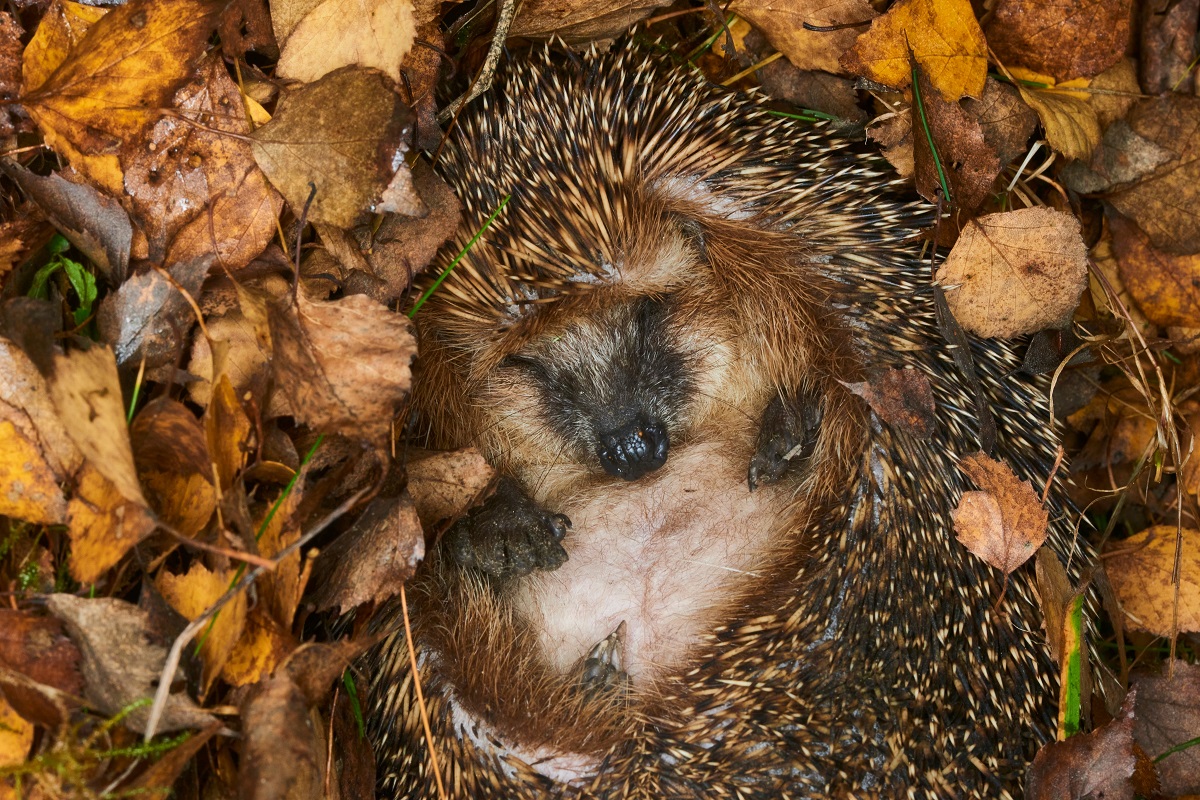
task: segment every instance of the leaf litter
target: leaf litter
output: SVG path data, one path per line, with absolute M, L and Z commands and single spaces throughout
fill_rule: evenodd
M 373 757 L 356 730 L 362 692 L 347 665 L 365 645 L 370 612 L 394 601 L 438 533 L 488 493 L 495 476 L 478 452 L 424 453 L 403 439 L 416 343 L 402 311 L 419 307 L 410 287 L 457 231 L 460 204 L 429 162 L 443 135 L 435 117 L 470 76 L 452 79 L 445 54 L 488 50 L 490 34 L 473 13 L 445 19 L 436 4 L 389 0 L 127 2 L 112 9 L 53 0 L 0 16 L 0 94 L 9 101 L 0 127 L 11 210 L 0 225 L 0 515 L 0 577 L 13 601 L 0 641 L 0 799 L 18 784 L 49 795 L 45 756 L 56 739 L 83 753 L 99 741 L 77 733 L 90 714 L 116 739 L 191 727 L 191 739 L 154 738 L 121 776 L 106 759 L 75 759 L 73 775 L 161 797 L 184 775 L 211 791 L 266 797 L 372 786 Z M 786 4 L 738 0 L 725 18 L 698 4 L 631 2 L 603 8 L 571 0 L 522 3 L 511 34 L 601 44 L 652 15 L 651 32 L 684 49 L 710 80 L 766 90 L 781 113 L 871 132 L 888 157 L 943 214 L 925 242 L 948 306 L 942 326 L 961 352 L 970 338 L 1026 336 L 1064 344 L 1027 362 L 1076 393 L 1068 426 L 1082 446 L 1062 466 L 1106 543 L 1101 577 L 1045 579 L 1046 628 L 1064 676 L 1062 706 L 1087 704 L 1069 664 L 1089 661 L 1069 609 L 1111 578 L 1120 647 L 1148 661 L 1157 635 L 1171 641 L 1162 672 L 1114 668 L 1139 701 L 1039 754 L 1029 796 L 1195 791 L 1194 749 L 1171 750 L 1196 737 L 1193 650 L 1174 651 L 1200 607 L 1192 589 L 1200 470 L 1194 452 L 1200 318 L 1194 311 L 1195 193 L 1190 147 L 1200 114 L 1193 97 L 1197 4 L 1179 3 L 1134 25 L 1128 0 L 1081 0 L 1051 5 L 1003 0 L 981 16 L 963 0 Z M 964 493 L 955 528 L 971 550 L 1007 573 L 1038 551 L 1047 513 L 1035 488 L 978 455 L 956 454 L 979 490 Z M 873 413 L 912 436 L 927 436 L 940 409 L 928 376 L 885 370 L 852 387 Z M 355 613 L 348 639 L 318 645 L 325 610 Z M 240 732 L 251 758 L 235 768 L 230 728 Z

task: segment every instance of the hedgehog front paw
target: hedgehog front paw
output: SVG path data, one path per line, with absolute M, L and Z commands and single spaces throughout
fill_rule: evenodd
M 628 688 L 630 681 L 629 674 L 622 669 L 626 624 L 623 620 L 612 633 L 592 648 L 583 662 L 580 678 L 580 687 L 588 698 L 595 698 L 616 693 L 623 695 Z
M 446 534 L 446 547 L 459 564 L 478 569 L 497 579 L 518 578 L 537 570 L 553 571 L 566 562 L 569 557 L 561 543 L 572 523 L 565 515 L 552 513 L 536 505 L 513 479 L 504 477 L 500 481 L 494 494 L 482 505 L 457 522 Z
M 822 412 L 819 397 L 805 393 L 789 399 L 777 395 L 765 409 L 755 452 L 751 459 L 748 471 L 748 485 L 751 492 L 759 486 L 775 482 L 794 469 L 803 465 L 812 455 L 819 435 Z

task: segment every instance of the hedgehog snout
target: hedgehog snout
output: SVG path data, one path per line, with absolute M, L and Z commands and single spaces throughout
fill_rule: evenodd
M 669 436 L 666 426 L 660 421 L 647 415 L 640 415 L 635 420 L 614 430 L 599 434 L 597 452 L 601 464 L 607 473 L 631 481 L 660 468 L 665 463 L 669 448 Z

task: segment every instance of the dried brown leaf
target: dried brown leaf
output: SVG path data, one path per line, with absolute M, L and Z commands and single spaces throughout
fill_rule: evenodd
M 568 44 L 580 44 L 612 38 L 622 33 L 656 9 L 670 4 L 669 0 L 618 0 L 608 3 L 597 3 L 586 0 L 527 0 L 519 6 L 509 35 L 540 39 L 558 37 Z
M 964 211 L 971 212 L 978 208 L 991 193 L 992 185 L 1001 168 L 996 149 L 987 143 L 980 122 L 956 103 L 946 102 L 933 88 L 922 70 L 918 74 L 924 118 L 914 117 L 914 159 L 916 188 L 928 201 L 937 202 L 941 194 L 940 176 L 944 175 L 949 185 L 951 203 Z M 940 171 L 930 145 L 931 137 L 940 161 Z M 927 124 L 929 135 L 924 132 Z
M 1037 495 L 1030 483 L 1020 481 L 1008 466 L 981 453 L 962 457 L 959 467 L 982 491 L 966 492 L 952 515 L 956 537 L 973 553 L 992 566 L 1009 574 L 1034 555 L 1045 540 L 1047 533 L 1048 512 L 1042 507 Z
M 1200 736 L 1200 665 L 1177 660 L 1163 666 L 1157 673 L 1135 673 L 1130 676 L 1131 684 L 1137 691 L 1136 714 L 1133 733 L 1136 741 L 1150 756 L 1157 757 L 1176 746 Z M 1200 795 L 1200 747 L 1193 746 L 1167 756 L 1156 764 L 1163 794 L 1170 796 Z
M 929 438 L 936 429 L 936 410 L 929 378 L 924 373 L 914 370 L 890 369 L 865 382 L 843 384 L 853 393 L 863 398 L 877 415 L 887 423 L 917 438 Z
M 287 673 L 283 673 L 258 684 L 255 690 L 248 693 L 241 707 L 242 741 L 238 796 L 247 800 L 318 800 L 324 797 L 321 767 L 324 757 L 305 696 Z
M 989 77 L 986 82 L 983 96 L 978 100 L 967 98 L 963 101 L 963 108 L 978 120 L 986 143 L 995 149 L 1001 166 L 1007 165 L 1026 152 L 1028 141 L 1037 125 L 1037 115 L 1023 102 L 1015 88 Z
M 937 280 L 946 290 L 947 300 L 956 319 L 966 328 L 983 337 L 1009 337 L 1061 325 L 1073 313 L 1087 278 L 1087 251 L 1081 237 L 1079 220 L 1073 215 L 1047 208 L 1030 208 L 984 216 L 968 223 L 937 273 Z
M 213 483 L 213 471 L 201 422 L 181 403 L 166 397 L 153 400 L 138 413 L 130 428 L 131 441 L 140 479 L 151 506 L 162 520 L 184 535 L 193 537 L 204 528 L 216 507 L 217 496 Z
M 65 624 L 68 633 L 83 654 L 83 671 L 86 697 L 93 707 L 108 715 L 115 715 L 134 703 L 152 698 L 166 659 L 166 649 L 148 639 L 148 613 L 128 603 L 112 598 L 81 599 L 67 594 L 52 594 L 46 600 L 47 608 Z M 196 706 L 185 693 L 170 694 L 158 728 L 160 732 L 203 727 L 215 720 Z M 131 710 L 123 721 L 127 728 L 139 733 L 143 731 L 150 709 L 144 706 Z
M 0 608 L 0 663 L 24 674 L 33 680 L 69 694 L 82 694 L 83 680 L 79 672 L 80 652 L 65 634 L 59 621 L 51 617 L 37 616 L 29 612 Z
M 270 313 L 271 332 L 275 347 L 274 371 L 278 387 L 285 393 L 298 420 L 314 429 L 379 442 L 386 440 L 398 404 L 407 396 L 411 378 L 410 363 L 417 349 L 409 321 L 364 295 L 353 295 L 334 302 L 311 302 L 299 294 L 296 308 L 273 306 Z
M 403 162 L 414 117 L 384 76 L 377 71 L 346 67 L 282 96 L 272 121 L 252 133 L 255 159 L 273 185 L 279 189 L 297 213 L 304 209 L 310 194 L 310 182 L 316 188 L 307 219 L 349 229 L 365 213 L 395 212 L 417 217 L 427 210 L 411 188 L 411 174 Z M 384 202 L 385 193 L 394 201 Z
M 1132 0 L 1058 0 L 1051 2 L 1036 0 L 998 0 L 986 32 L 988 42 L 1003 64 L 1020 66 L 1050 75 L 1059 81 L 1097 75 L 1110 67 L 1123 57 L 1131 36 Z
M 1107 800 L 1134 800 L 1132 778 L 1136 763 L 1133 738 L 1133 700 L 1136 694 L 1132 691 L 1122 707 L 1122 714 L 1091 733 L 1078 734 L 1060 742 L 1053 742 L 1040 749 L 1029 769 L 1025 795 L 1028 800 L 1080 800 L 1103 797 Z
M 1117 214 L 1110 214 L 1107 218 L 1123 284 L 1142 312 L 1154 324 L 1165 327 L 1193 325 L 1200 321 L 1200 254 L 1177 255 L 1156 249 L 1146 234 L 1134 223 Z

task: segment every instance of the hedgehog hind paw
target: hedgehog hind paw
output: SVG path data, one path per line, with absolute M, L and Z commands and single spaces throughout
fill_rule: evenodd
M 594 646 L 583 660 L 579 673 L 581 690 L 588 699 L 597 699 L 603 697 L 623 697 L 630 686 L 630 675 L 623 669 L 624 657 L 624 640 L 627 627 L 623 620 L 614 631 Z
M 804 392 L 788 397 L 777 394 L 764 410 L 755 451 L 751 458 L 747 475 L 748 486 L 751 492 L 760 486 L 776 482 L 807 464 L 815 449 L 820 430 L 822 411 L 820 400 L 816 395 Z

